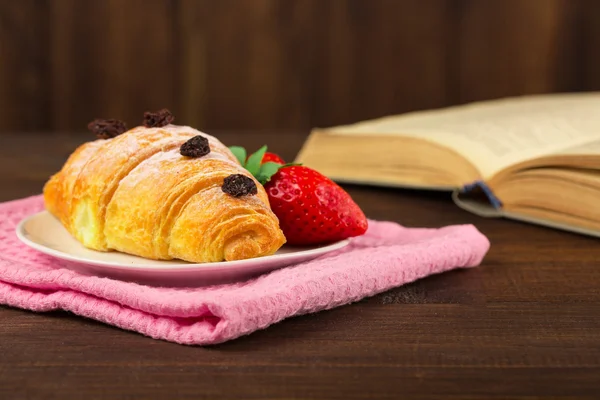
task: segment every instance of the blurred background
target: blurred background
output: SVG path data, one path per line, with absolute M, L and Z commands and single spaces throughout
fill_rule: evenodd
M 166 107 L 172 110 L 178 123 L 192 125 L 202 130 L 307 130 L 313 127 L 348 123 L 384 115 L 513 95 L 600 89 L 600 1 L 596 0 L 0 0 L 0 132 L 81 131 L 92 118 L 119 118 L 131 125 L 138 124 L 144 111 Z

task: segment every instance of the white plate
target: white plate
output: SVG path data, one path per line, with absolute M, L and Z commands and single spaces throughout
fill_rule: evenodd
M 275 255 L 239 261 L 206 263 L 189 263 L 178 260 L 170 261 L 151 260 L 118 252 L 101 252 L 87 249 L 74 239 L 56 218 L 45 210 L 26 218 L 19 223 L 16 230 L 17 237 L 29 247 L 60 260 L 65 267 L 85 273 L 160 285 L 196 285 L 221 283 L 244 279 L 287 266 L 307 261 L 344 247 L 350 242 L 346 240 L 323 246 L 303 247 L 295 247 L 284 245 Z

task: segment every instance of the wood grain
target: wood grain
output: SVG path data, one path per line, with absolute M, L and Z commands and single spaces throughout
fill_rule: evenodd
M 182 120 L 185 124 L 202 129 L 206 124 L 206 108 L 209 101 L 207 90 L 208 80 L 208 65 L 210 61 L 207 52 L 209 41 L 206 35 L 204 26 L 211 20 L 207 3 L 195 0 L 182 0 L 176 4 L 175 15 L 178 27 L 175 38 L 177 42 L 176 49 L 180 61 L 176 67 L 177 75 L 174 84 L 178 92 L 175 96 L 180 114 L 178 120 Z
M 485 1 L 467 0 L 463 2 L 462 18 L 460 26 L 458 81 L 461 83 L 458 92 L 458 103 L 507 96 L 573 90 L 577 89 L 579 77 L 577 73 L 578 57 L 578 36 L 577 13 L 582 10 L 577 7 L 578 1 L 560 0 L 539 0 L 523 1 L 517 0 Z
M 453 60 L 448 40 L 452 24 L 451 13 L 452 1 L 440 0 L 411 0 L 398 2 L 393 0 L 357 1 L 334 0 L 327 2 L 328 7 L 322 20 L 324 27 L 317 58 L 316 94 L 313 109 L 313 125 L 320 126 L 339 124 L 419 109 L 442 106 L 451 103 L 446 84 L 448 66 Z
M 46 45 L 46 39 L 50 32 L 50 26 L 47 19 L 48 7 L 48 1 L 30 0 L 17 1 L 0 0 L 0 132 L 4 130 L 21 130 L 25 131 L 47 129 L 51 124 L 50 114 L 48 111 L 51 95 L 47 82 L 50 77 L 49 61 L 50 57 L 50 52 Z
M 580 29 L 582 37 L 581 42 L 583 56 L 581 65 L 582 67 L 582 76 L 584 80 L 582 87 L 586 90 L 600 90 L 600 51 L 597 50 L 600 48 L 600 2 L 592 0 L 585 0 L 581 8 L 583 11 L 580 19 L 581 23 Z
M 204 129 L 304 129 L 341 124 L 384 115 L 512 95 L 600 89 L 598 45 L 600 41 L 597 0 L 329 0 L 126 0 L 26 0 L 20 1 L 0 0 L 0 48 L 3 63 L 0 69 L 0 132 L 80 130 L 94 117 L 117 117 L 136 125 L 143 111 L 169 106 L 180 122 Z
M 337 399 L 595 399 L 600 391 L 600 268 L 600 248 L 596 239 L 508 220 L 479 218 L 456 207 L 447 194 L 345 185 L 369 218 L 396 221 L 411 227 L 438 227 L 453 224 L 473 224 L 490 239 L 491 249 L 480 267 L 433 276 L 356 303 L 315 314 L 287 319 L 268 328 L 224 344 L 203 348 L 174 345 L 61 312 L 39 314 L 0 306 L 0 398 L 91 399 L 112 398 Z M 86 134 L 4 134 L 0 140 L 0 202 L 39 193 L 44 180 L 59 167 L 75 146 L 90 138 Z M 306 137 L 304 131 L 215 132 L 224 143 L 253 147 L 270 142 L 283 157 L 291 160 Z
M 206 1 L 182 1 L 179 9 L 183 30 L 181 51 L 188 63 L 184 65 L 185 72 L 180 83 L 182 90 L 187 93 L 186 118 L 197 125 L 218 129 L 226 128 L 243 129 L 294 127 L 310 127 L 309 97 L 312 87 L 309 66 L 315 55 L 313 50 L 315 39 L 311 25 L 319 25 L 317 1 L 312 0 L 285 2 L 276 2 L 269 0 L 241 1 L 225 0 L 220 2 Z M 199 110 L 194 119 L 195 109 Z
M 50 17 L 53 28 L 52 41 L 53 98 L 52 105 L 53 129 L 84 130 L 88 122 L 95 118 L 121 118 L 131 127 L 141 123 L 144 111 L 167 107 L 177 111 L 175 102 L 176 90 L 174 84 L 176 72 L 175 68 L 173 7 L 169 0 L 115 0 L 99 1 L 57 0 L 51 2 Z

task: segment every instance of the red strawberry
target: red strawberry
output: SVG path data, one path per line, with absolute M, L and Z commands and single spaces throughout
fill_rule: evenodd
M 266 145 L 248 157 L 245 148 L 237 146 L 228 147 L 240 162 L 266 189 L 271 207 L 277 217 L 288 244 L 295 245 L 311 245 L 337 241 L 365 234 L 368 223 L 364 214 L 348 193 L 327 177 L 308 167 L 290 164 L 283 164 L 283 160 L 275 154 L 267 152 Z
M 364 214 L 348 193 L 331 180 L 313 169 L 302 166 L 290 166 L 279 169 L 265 185 L 272 210 L 279 219 L 281 228 L 289 244 L 296 245 L 309 245 L 336 241 L 364 234 L 367 228 L 367 220 Z
M 269 152 L 265 152 L 265 153 L 262 159 L 261 164 L 263 164 L 267 162 L 274 162 L 280 164 L 285 164 L 285 161 L 278 155 L 274 153 Z

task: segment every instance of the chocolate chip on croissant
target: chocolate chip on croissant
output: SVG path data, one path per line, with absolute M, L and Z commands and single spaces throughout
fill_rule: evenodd
M 113 138 L 127 131 L 126 124 L 122 121 L 115 119 L 95 119 L 87 125 L 88 129 L 100 139 L 106 139 Z
M 148 128 L 155 127 L 162 127 L 166 126 L 170 124 L 174 121 L 174 117 L 172 113 L 168 109 L 164 108 L 156 112 L 145 112 L 144 115 L 143 125 Z
M 180 154 L 184 156 L 195 158 L 204 156 L 210 153 L 210 148 L 208 139 L 201 135 L 197 135 L 185 142 L 180 148 Z
M 252 179 L 245 175 L 241 174 L 232 174 L 224 179 L 224 182 L 221 188 L 223 192 L 230 195 L 234 197 L 240 197 L 248 195 L 257 195 L 257 187 L 255 183 Z

